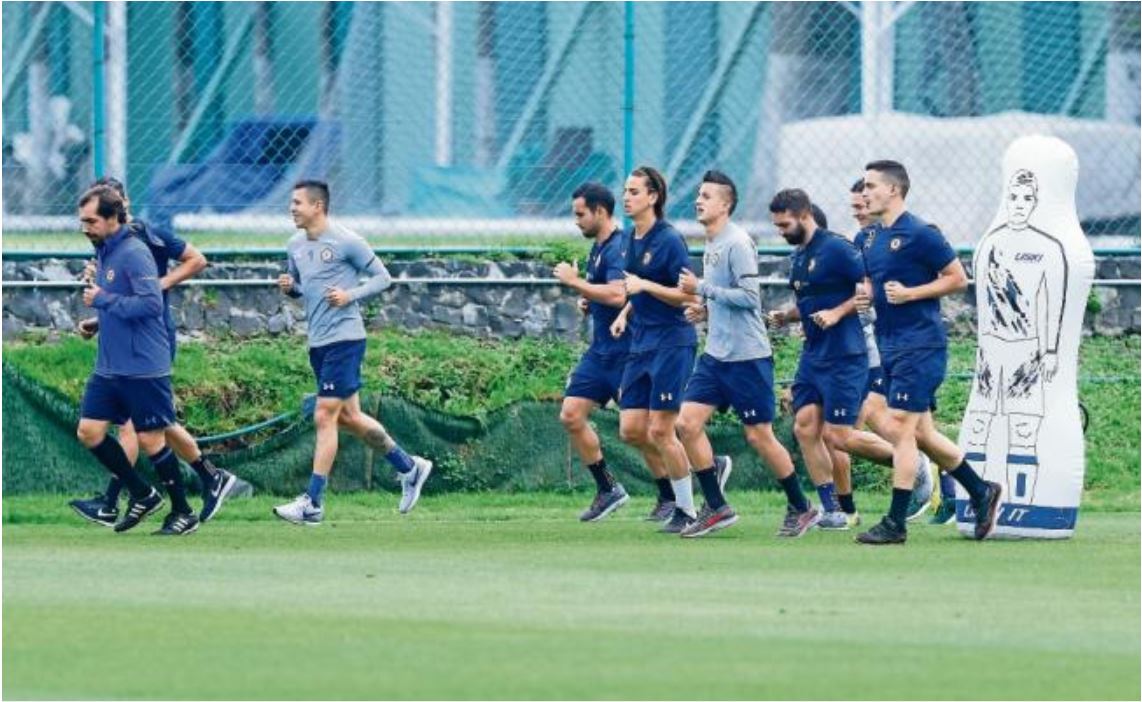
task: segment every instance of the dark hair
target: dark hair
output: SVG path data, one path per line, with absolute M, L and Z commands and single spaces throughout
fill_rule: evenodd
M 797 216 L 811 211 L 812 205 L 808 195 L 802 189 L 787 189 L 778 192 L 773 198 L 769 205 L 769 211 L 775 214 L 785 212 L 790 212 Z
M 78 206 L 82 208 L 93 199 L 97 200 L 96 214 L 103 219 L 115 218 L 121 224 L 126 222 L 127 216 L 124 198 L 112 187 L 105 185 L 100 185 L 86 190 L 79 200 Z
M 294 185 L 293 190 L 304 189 L 307 195 L 311 200 L 320 201 L 324 204 L 324 211 L 328 215 L 330 206 L 330 193 L 328 184 L 324 181 L 312 179 L 298 180 Z
M 648 192 L 655 192 L 659 196 L 654 206 L 655 215 L 659 219 L 664 219 L 664 211 L 667 200 L 667 185 L 665 180 L 661 173 L 652 167 L 646 166 L 640 166 L 631 172 L 630 176 L 637 176 L 646 180 Z
M 850 188 L 850 193 L 859 194 L 863 192 L 864 186 L 864 179 L 860 177 Z
M 582 198 L 588 209 L 595 212 L 600 208 L 604 209 L 609 216 L 614 213 L 615 199 L 613 194 L 606 186 L 594 181 L 581 184 L 572 194 L 572 200 Z
M 828 229 L 828 224 L 827 217 L 822 209 L 817 204 L 811 204 L 810 209 L 813 218 L 817 226 L 822 229 Z
M 119 179 L 109 176 L 105 176 L 98 179 L 91 184 L 88 189 L 102 186 L 109 187 L 116 191 L 120 196 L 126 199 L 127 195 L 124 184 Z
M 866 164 L 865 169 L 876 171 L 884 175 L 889 181 L 900 189 L 902 199 L 906 197 L 910 187 L 910 182 L 908 174 L 904 166 L 898 162 L 890 160 L 878 160 Z
M 732 215 L 736 207 L 738 200 L 736 185 L 730 177 L 721 171 L 713 170 L 707 170 L 702 178 L 702 183 L 710 183 L 723 186 L 728 187 L 730 191 L 730 204 L 729 213 Z

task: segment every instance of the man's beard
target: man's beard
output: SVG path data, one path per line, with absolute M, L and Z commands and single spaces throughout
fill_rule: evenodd
M 787 234 L 781 234 L 787 243 L 793 246 L 799 246 L 803 244 L 806 238 L 806 232 L 803 226 L 798 223 L 791 232 Z

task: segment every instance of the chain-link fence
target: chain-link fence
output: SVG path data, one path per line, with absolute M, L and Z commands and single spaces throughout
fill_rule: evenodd
M 332 211 L 366 234 L 457 235 L 472 233 L 571 234 L 568 195 L 581 182 L 595 178 L 618 190 L 625 172 L 642 162 L 660 167 L 670 183 L 669 216 L 689 223 L 694 190 L 704 170 L 716 166 L 736 179 L 745 198 L 739 215 L 755 234 L 768 235 L 766 203 L 777 188 L 805 187 L 841 230 L 849 228 L 847 189 L 870 159 L 894 158 L 908 165 L 913 178 L 912 206 L 961 242 L 972 241 L 992 217 L 1000 188 L 999 159 L 1010 140 L 1030 132 L 1056 133 L 1076 147 L 1082 168 L 1078 203 L 1089 232 L 1139 236 L 1139 5 L 1135 3 L 912 2 L 632 3 L 574 2 L 370 3 L 304 2 L 4 3 L 4 229 L 70 228 L 76 192 L 96 171 L 124 177 L 138 207 L 187 231 L 233 231 L 236 247 L 247 232 L 288 230 L 284 212 L 291 184 L 300 177 L 323 177 L 333 185 Z

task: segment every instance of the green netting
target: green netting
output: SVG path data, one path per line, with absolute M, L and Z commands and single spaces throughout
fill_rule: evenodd
M 485 420 L 448 415 L 398 398 L 364 395 L 361 404 L 371 414 L 378 417 L 407 450 L 431 458 L 437 467 L 427 491 L 485 490 L 522 491 L 586 488 L 592 481 L 571 448 L 559 420 L 559 402 L 521 402 L 491 413 Z M 35 383 L 5 364 L 3 372 L 3 488 L 6 493 L 41 492 L 75 493 L 100 488 L 106 477 L 101 467 L 74 439 L 79 410 L 59 393 Z M 211 454 L 213 459 L 263 491 L 287 495 L 302 489 L 310 472 L 315 436 L 312 422 L 299 420 L 247 446 L 231 447 Z M 385 460 L 344 432 L 330 484 L 332 491 L 397 490 L 397 484 Z M 710 439 L 718 452 L 731 455 L 735 461 L 734 486 L 738 489 L 776 488 L 775 481 L 742 436 L 740 425 L 723 417 L 709 428 Z M 618 412 L 603 409 L 592 416 L 610 466 L 631 493 L 649 494 L 654 487 L 638 453 L 618 440 Z M 805 474 L 787 416 L 774 422 L 778 440 L 791 449 L 800 473 Z M 854 478 L 858 485 L 883 480 L 883 470 L 857 470 Z

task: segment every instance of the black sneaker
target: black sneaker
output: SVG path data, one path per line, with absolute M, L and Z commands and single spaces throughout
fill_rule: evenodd
M 645 521 L 658 522 L 664 522 L 670 519 L 675 510 L 675 501 L 664 501 L 659 499 L 654 507 L 649 514 L 645 517 Z
M 673 511 L 671 519 L 660 529 L 660 532 L 667 533 L 678 534 L 695 522 L 696 518 L 692 517 L 682 510 L 676 507 Z
M 153 532 L 153 535 L 176 536 L 188 535 L 196 531 L 200 527 L 200 522 L 199 518 L 192 514 L 183 514 L 172 512 L 164 519 L 162 528 Z
M 111 504 L 105 494 L 98 494 L 90 499 L 78 499 L 68 502 L 69 506 L 80 516 L 90 522 L 107 527 L 114 527 L 119 515 L 117 504 Z
M 730 505 L 726 504 L 717 510 L 711 509 L 708 505 L 704 505 L 696 520 L 682 530 L 679 534 L 684 538 L 692 538 L 699 537 L 730 526 L 738 521 L 738 517 Z
M 114 527 L 115 532 L 123 532 L 133 528 L 149 516 L 163 507 L 164 501 L 158 491 L 152 488 L 151 493 L 138 501 L 131 501 L 126 514 Z
M 975 515 L 974 539 L 979 540 L 985 540 L 994 531 L 999 515 L 1000 507 L 1005 495 L 1005 487 L 1000 483 L 987 481 L 988 489 L 980 500 L 972 499 L 972 505 Z
M 237 479 L 235 475 L 225 470 L 216 468 L 214 474 L 208 484 L 204 486 L 203 507 L 198 518 L 202 522 L 208 521 L 215 516 L 220 509 L 224 501 L 231 493 L 237 484 Z
M 891 517 L 885 516 L 880 522 L 867 531 L 860 534 L 855 538 L 856 542 L 869 545 L 904 544 L 907 537 L 906 529 L 902 526 L 897 524 Z
M 609 491 L 597 493 L 590 507 L 578 516 L 581 522 L 594 522 L 602 519 L 629 501 L 629 496 L 621 484 L 616 483 Z

